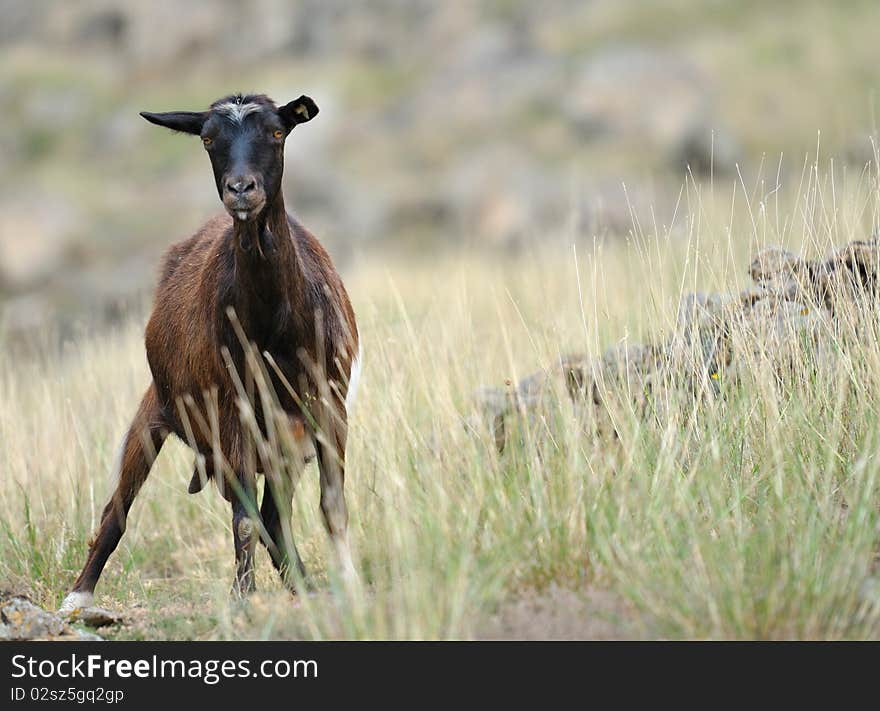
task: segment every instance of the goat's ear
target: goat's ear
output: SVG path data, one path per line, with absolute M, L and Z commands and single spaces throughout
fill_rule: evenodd
M 278 113 L 288 130 L 291 130 L 298 124 L 306 122 L 312 119 L 318 114 L 319 110 L 314 101 L 306 95 L 303 95 L 298 98 L 279 108 Z
M 153 113 L 149 112 L 141 112 L 140 115 L 149 122 L 175 131 L 191 134 L 199 135 L 209 112 L 189 112 L 181 111 L 179 112 Z

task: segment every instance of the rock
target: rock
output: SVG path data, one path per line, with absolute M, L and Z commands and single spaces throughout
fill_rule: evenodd
M 730 297 L 722 294 L 712 293 L 695 292 L 686 295 L 680 300 L 676 316 L 677 329 L 686 337 L 690 336 L 706 324 L 715 325 L 722 316 L 726 307 L 730 302 Z
M 119 624 L 123 621 L 122 615 L 100 607 L 86 607 L 84 608 L 76 608 L 68 615 L 67 619 L 71 622 L 76 622 L 81 623 L 89 627 L 96 628 Z
M 728 376 L 742 376 L 757 363 L 768 363 L 778 376 L 803 372 L 804 368 L 813 368 L 830 355 L 828 339 L 824 337 L 831 324 L 831 315 L 828 310 L 799 302 L 773 298 L 767 298 L 756 302 L 751 309 L 743 310 L 732 323 L 731 347 L 732 351 L 731 366 L 728 370 Z M 811 355 L 810 361 L 805 361 L 805 355 Z
M 13 640 L 20 640 L 56 637 L 65 633 L 67 626 L 64 620 L 53 614 L 46 612 L 23 597 L 13 597 L 4 601 L 0 610 L 0 618 L 2 622 L 0 629 L 0 637 Z
M 592 416 L 584 419 L 585 425 L 591 425 L 595 432 L 614 432 L 613 423 L 605 419 L 598 419 L 593 415 L 606 412 L 624 402 L 632 402 L 639 408 L 645 408 L 649 404 L 663 361 L 662 350 L 650 344 L 617 344 L 606 350 L 600 358 L 594 359 L 579 355 L 562 356 L 552 368 L 536 372 L 521 379 L 515 386 L 509 385 L 504 388 L 482 387 L 476 394 L 477 414 L 468 420 L 469 427 L 478 431 L 477 422 L 482 421 L 482 425 L 493 435 L 498 450 L 503 451 L 507 438 L 506 417 L 521 415 L 530 426 L 551 406 L 556 393 L 565 393 L 577 409 Z M 594 406 L 592 410 L 584 412 L 583 405 Z
M 844 247 L 823 264 L 821 271 L 822 282 L 828 292 L 837 289 L 844 289 L 843 297 L 851 297 L 858 294 L 876 295 L 878 283 L 878 267 L 880 267 L 880 243 L 876 238 L 869 241 L 854 241 Z
M 740 302 L 745 309 L 750 307 L 759 300 L 769 297 L 774 293 L 763 287 L 753 284 L 740 292 L 738 296 Z
M 758 288 L 784 300 L 801 302 L 807 306 L 822 304 L 832 311 L 841 313 L 863 298 L 876 296 L 878 285 L 878 267 L 880 263 L 880 243 L 875 239 L 868 241 L 854 241 L 837 251 L 825 260 L 807 260 L 777 247 L 769 247 L 759 252 L 751 264 L 750 273 Z
M 480 405 L 501 450 L 506 440 L 505 418 L 516 411 L 532 420 L 549 404 L 548 395 L 565 392 L 578 408 L 588 407 L 598 416 L 623 403 L 641 416 L 665 416 L 661 409 L 676 399 L 660 396 L 670 388 L 680 391 L 688 402 L 694 395 L 723 394 L 722 384 L 753 379 L 756 373 L 772 373 L 776 378 L 799 377 L 806 371 L 833 367 L 834 352 L 846 339 L 832 338 L 844 324 L 855 325 L 854 334 L 859 334 L 859 319 L 864 313 L 875 314 L 880 258 L 880 241 L 854 241 L 824 260 L 808 260 L 778 247 L 766 247 L 755 256 L 749 268 L 754 284 L 740 293 L 696 293 L 684 295 L 679 304 L 674 332 L 667 339 L 645 344 L 622 344 L 609 348 L 598 360 L 579 355 L 564 357 L 549 370 L 533 373 L 507 389 L 482 388 Z M 602 421 L 594 418 L 596 434 L 602 431 Z
M 729 331 L 729 318 L 741 302 L 730 295 L 698 293 L 684 295 L 678 306 L 675 332 L 667 344 L 665 369 L 671 376 L 687 383 L 691 390 L 698 385 L 713 382 L 713 377 L 729 364 L 730 358 Z
M 30 601 L 27 597 L 0 592 L 0 640 L 13 641 L 38 640 L 102 640 L 99 636 L 75 629 L 62 616 L 44 610 Z
M 810 280 L 809 266 L 806 261 L 790 252 L 778 247 L 769 247 L 760 251 L 753 260 L 750 266 L 750 274 L 754 282 L 759 286 L 785 299 L 796 299 L 804 283 Z
M 662 349 L 650 344 L 635 343 L 631 344 L 623 343 L 611 347 L 604 352 L 601 358 L 592 365 L 592 386 L 591 391 L 594 403 L 599 404 L 605 403 L 612 392 L 616 394 L 623 390 L 635 402 L 642 404 L 652 388 L 652 378 L 663 366 L 663 353 Z

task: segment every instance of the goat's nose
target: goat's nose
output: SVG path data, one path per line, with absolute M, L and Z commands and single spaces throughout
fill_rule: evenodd
M 251 176 L 244 177 L 238 177 L 227 181 L 226 186 L 227 190 L 232 193 L 238 195 L 243 195 L 255 189 L 256 187 L 256 180 Z

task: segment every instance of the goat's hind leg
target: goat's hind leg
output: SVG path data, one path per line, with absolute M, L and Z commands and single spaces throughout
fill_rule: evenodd
M 66 612 L 93 604 L 95 586 L 109 557 L 116 548 L 125 530 L 128 512 L 141 487 L 147 478 L 156 455 L 161 447 L 167 433 L 163 423 L 154 385 L 151 385 L 143 397 L 136 415 L 121 444 L 117 465 L 118 480 L 115 489 L 103 511 L 98 531 L 89 545 L 89 553 L 84 567 L 69 593 L 62 603 L 60 610 Z
M 358 579 L 351 555 L 348 536 L 348 515 L 344 493 L 346 434 L 346 425 L 344 418 L 341 423 L 325 430 L 325 435 L 329 441 L 316 440 L 316 448 L 320 474 L 320 504 L 325 524 L 335 551 L 337 563 L 344 582 L 348 585 L 357 583 Z

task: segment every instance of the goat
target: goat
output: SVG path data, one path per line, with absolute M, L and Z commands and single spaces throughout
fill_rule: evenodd
M 356 579 L 348 542 L 344 479 L 347 418 L 360 369 L 359 337 L 350 299 L 324 247 L 286 210 L 281 189 L 285 141 L 295 127 L 314 118 L 319 109 L 307 95 L 279 107 L 265 95 L 234 95 L 216 101 L 204 112 L 140 113 L 147 121 L 171 130 L 200 136 L 211 161 L 216 188 L 227 213 L 211 220 L 190 238 L 172 246 L 165 253 L 151 316 L 144 337 L 152 380 L 119 449 L 116 488 L 105 507 L 84 568 L 60 607 L 63 612 L 92 605 L 97 580 L 124 533 L 128 513 L 164 441 L 172 433 L 195 449 L 198 465 L 188 490 L 196 492 L 211 478 L 231 505 L 236 568 L 233 593 L 243 595 L 254 591 L 254 557 L 257 540 L 263 542 L 288 589 L 296 593 L 292 564 L 303 578 L 306 571 L 287 530 L 293 486 L 275 473 L 253 465 L 253 432 L 244 424 L 241 376 L 254 368 L 250 359 L 255 352 L 273 367 L 264 369 L 294 441 L 313 447 L 320 473 L 320 507 L 345 581 Z M 250 411 L 262 435 L 272 428 L 270 408 L 259 401 Z M 260 506 L 256 507 L 256 474 L 263 473 L 267 482 Z M 197 419 L 203 426 L 193 428 L 189 413 L 209 413 Z

